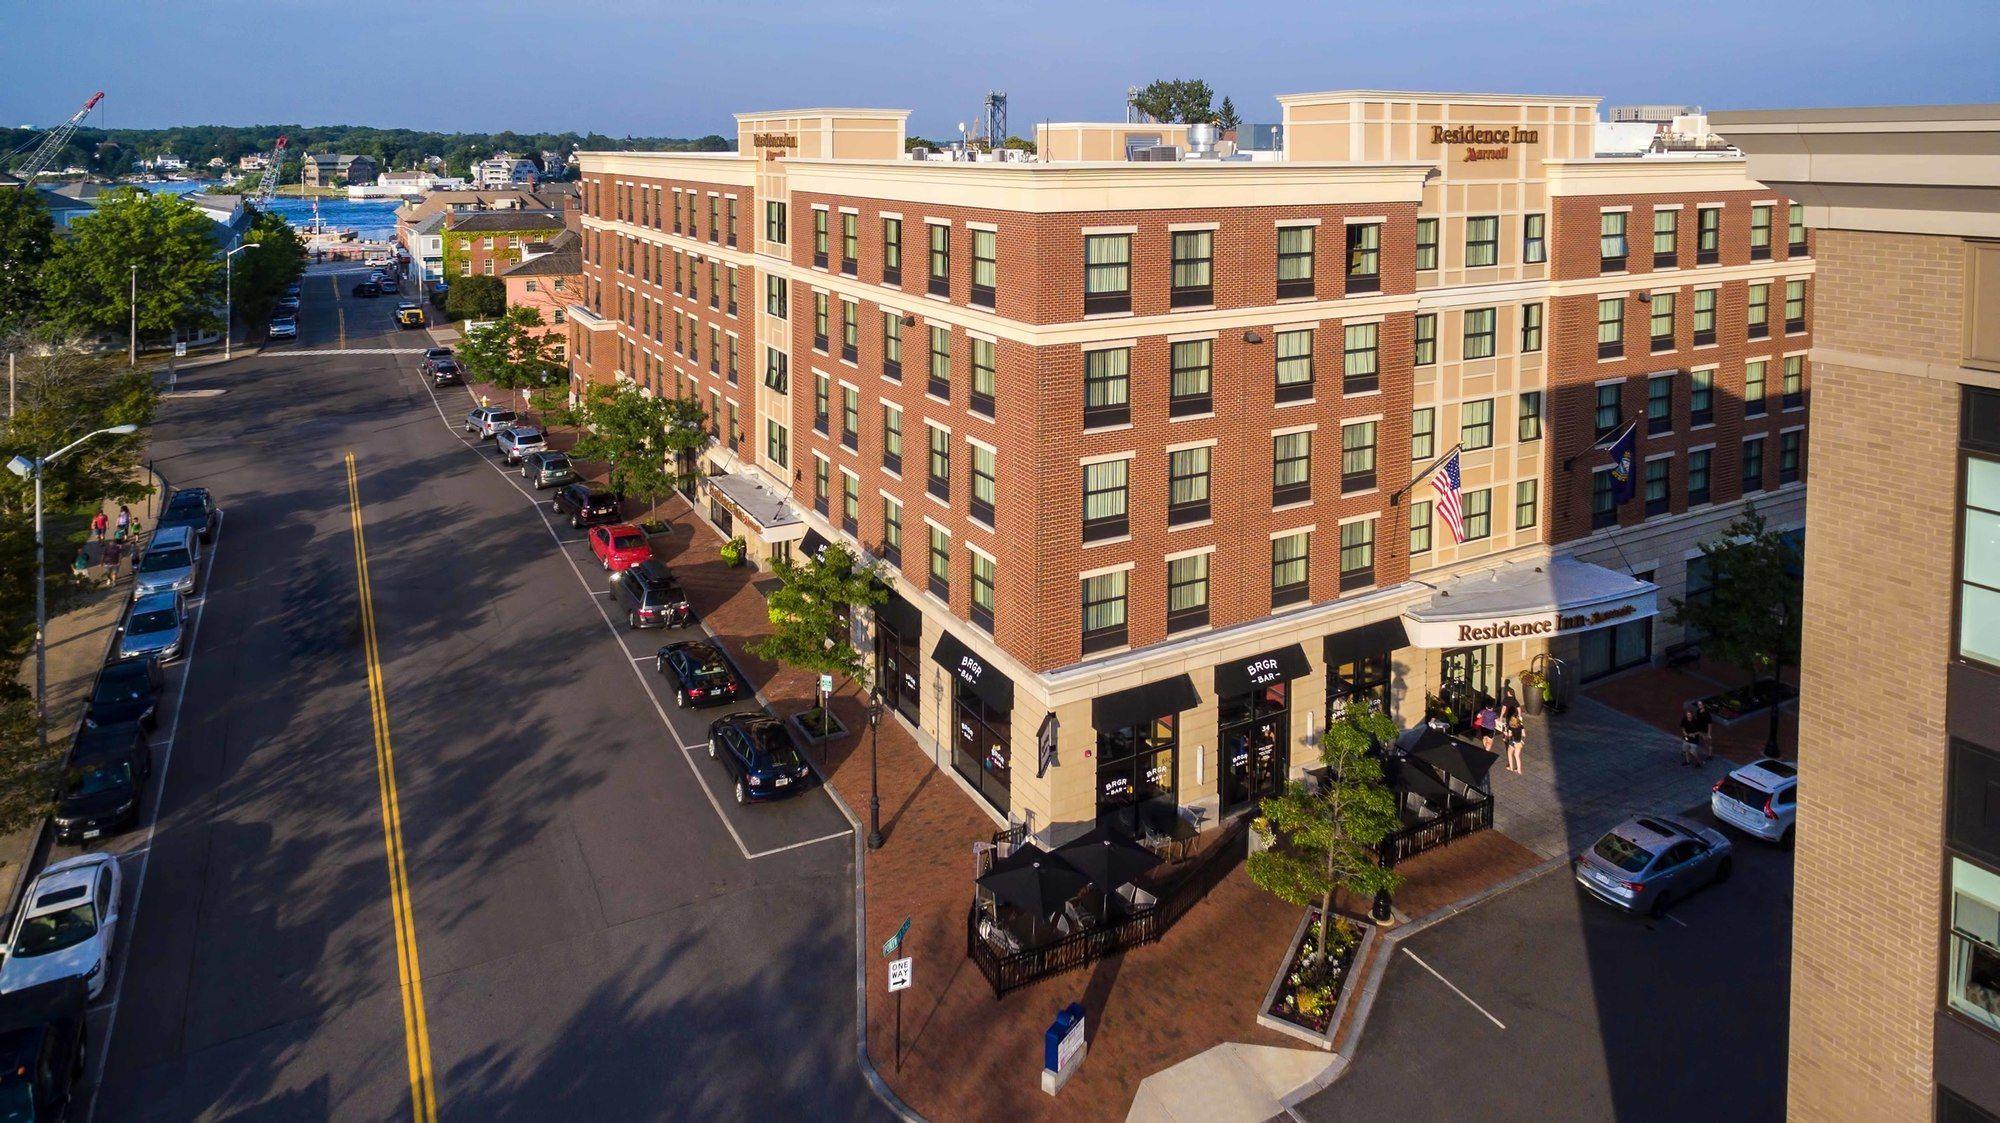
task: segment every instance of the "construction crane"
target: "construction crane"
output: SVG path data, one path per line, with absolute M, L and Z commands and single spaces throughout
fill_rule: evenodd
M 56 157 L 68 143 L 81 123 L 105 95 L 100 91 L 93 94 L 67 121 L 44 134 L 32 153 L 16 173 L 23 182 L 30 184 Z
M 281 178 L 288 139 L 282 135 L 277 138 L 274 148 L 266 160 L 266 166 L 262 173 L 254 203 L 260 208 L 268 206 L 275 194 Z

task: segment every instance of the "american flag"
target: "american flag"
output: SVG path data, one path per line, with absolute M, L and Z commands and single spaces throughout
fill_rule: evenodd
M 1455 543 L 1463 543 L 1464 535 L 1461 505 L 1461 479 L 1459 453 L 1455 450 L 1431 476 L 1431 482 L 1438 495 L 1435 505 L 1436 512 L 1450 529 Z

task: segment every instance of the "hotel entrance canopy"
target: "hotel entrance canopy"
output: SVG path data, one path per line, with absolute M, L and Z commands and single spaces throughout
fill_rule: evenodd
M 1430 601 L 1406 608 L 1403 619 L 1411 645 L 1421 648 L 1460 648 L 1521 639 L 1542 639 L 1578 633 L 1656 615 L 1657 585 L 1571 558 L 1553 558 L 1535 562 L 1524 562 L 1440 580 Z

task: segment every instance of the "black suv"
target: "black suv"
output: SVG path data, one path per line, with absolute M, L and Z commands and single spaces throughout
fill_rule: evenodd
M 692 619 L 691 608 L 683 590 L 664 564 L 654 558 L 612 574 L 610 585 L 613 600 L 626 608 L 628 625 L 633 628 L 686 626 Z
M 812 770 L 782 724 L 760 712 L 740 712 L 723 717 L 709 725 L 708 756 L 722 762 L 734 780 L 733 795 L 738 804 L 792 795 L 809 784 Z
M 736 701 L 746 693 L 743 683 L 723 653 L 713 644 L 702 641 L 685 641 L 661 647 L 656 654 L 656 671 L 675 685 L 675 703 L 681 708 L 719 704 Z
M 67 761 L 53 819 L 58 842 L 80 842 L 125 829 L 137 822 L 141 801 L 152 763 L 144 732 L 137 722 L 81 730 Z
M 427 359 L 424 368 L 437 386 L 464 384 L 462 370 L 453 358 Z
M 202 543 L 211 542 L 220 522 L 221 515 L 207 488 L 184 488 L 173 491 L 157 523 L 156 531 L 185 526 L 194 529 Z
M 364 281 L 355 285 L 352 292 L 355 297 L 362 298 L 370 298 L 379 297 L 382 293 L 382 289 L 378 283 L 371 281 Z
M 87 986 L 80 976 L 43 983 L 0 995 L 0 1108 L 5 1119 L 31 1123 L 64 1119 L 74 1091 L 85 1074 Z
M 137 722 L 143 729 L 152 730 L 157 724 L 157 706 L 162 692 L 164 675 L 160 662 L 150 657 L 138 656 L 110 661 L 102 668 L 94 686 L 84 724 L 91 728 Z
M 553 497 L 551 507 L 556 514 L 568 514 L 571 527 L 580 528 L 593 525 L 619 522 L 618 499 L 612 492 L 595 490 L 579 481 L 563 487 Z
M 536 490 L 576 480 L 576 473 L 568 456 L 562 452 L 552 450 L 532 451 L 521 458 L 520 469 L 522 478 L 530 481 Z

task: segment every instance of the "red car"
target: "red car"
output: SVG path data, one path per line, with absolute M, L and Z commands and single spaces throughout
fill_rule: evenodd
M 630 524 L 599 525 L 591 529 L 588 539 L 590 548 L 607 571 L 619 572 L 650 559 L 652 555 L 648 538 L 639 528 Z

